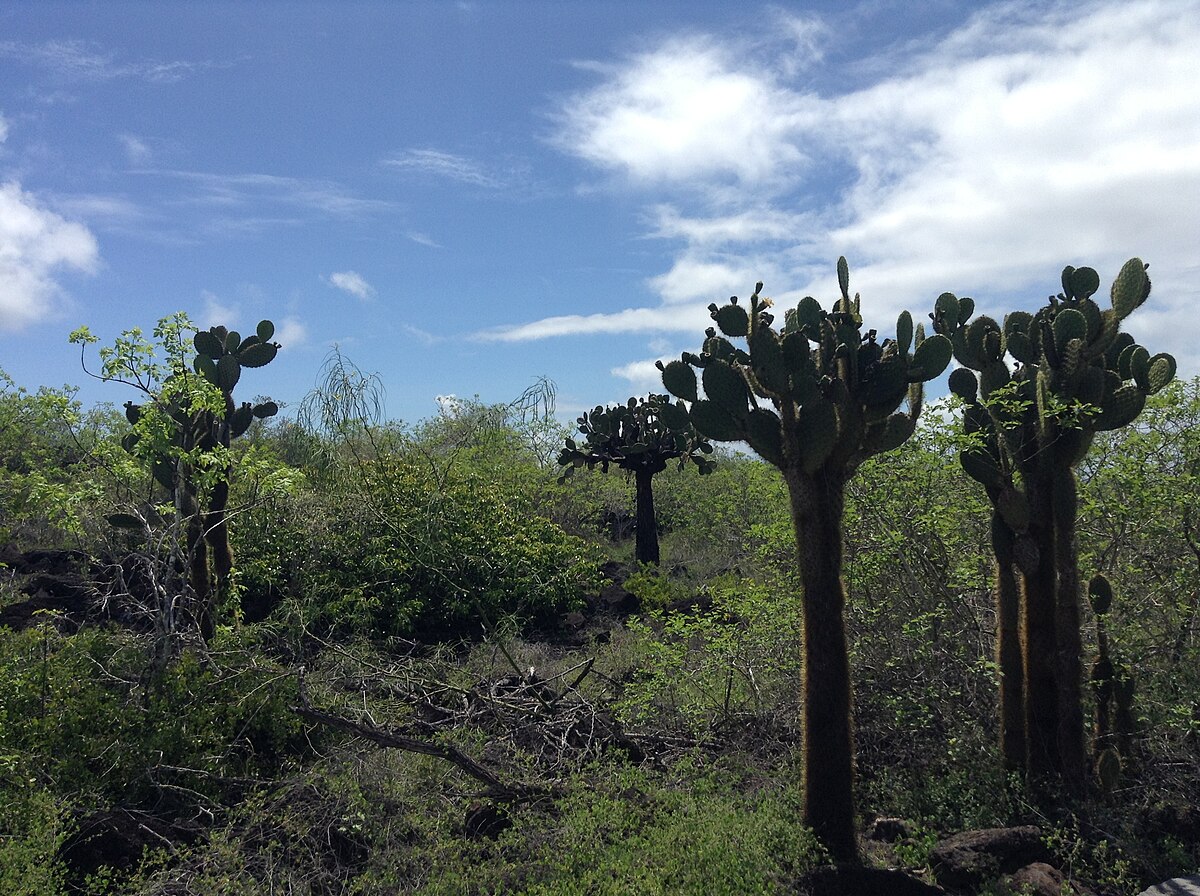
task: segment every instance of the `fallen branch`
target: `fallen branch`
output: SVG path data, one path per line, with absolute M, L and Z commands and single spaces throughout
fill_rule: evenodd
M 509 802 L 547 795 L 548 791 L 542 788 L 504 782 L 491 771 L 453 746 L 410 737 L 373 724 L 344 717 L 315 708 L 309 702 L 302 672 L 298 678 L 299 704 L 290 708 L 304 719 L 356 734 L 381 746 L 434 757 L 447 761 L 488 788 L 485 795 L 493 800 Z

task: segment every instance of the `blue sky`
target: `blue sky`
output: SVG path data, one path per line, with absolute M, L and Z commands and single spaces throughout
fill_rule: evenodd
M 295 406 L 310 388 L 331 345 L 386 385 L 388 416 L 412 422 L 436 413 L 438 394 L 510 401 L 542 374 L 556 381 L 563 414 L 659 388 L 652 362 L 698 348 L 710 302 L 749 293 L 760 278 L 777 302 L 835 295 L 834 260 L 845 253 L 869 324 L 887 332 L 904 306 L 921 318 L 942 290 L 972 296 L 989 313 L 1032 306 L 1056 289 L 1063 264 L 1093 265 L 1106 284 L 1130 255 L 1150 261 L 1155 293 L 1127 326 L 1152 351 L 1174 351 L 1184 376 L 1200 374 L 1200 350 L 1190 334 L 1200 316 L 1200 2 L 889 2 L 744 5 L 692 2 L 60 3 L 0 2 L 0 366 L 23 386 L 80 384 L 85 402 L 131 398 L 120 386 L 87 383 L 66 334 L 85 323 L 104 340 L 178 310 L 246 332 L 263 316 L 275 320 L 282 353 L 239 387 Z

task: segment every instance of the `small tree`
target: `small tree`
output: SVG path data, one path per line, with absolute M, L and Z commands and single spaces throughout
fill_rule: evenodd
M 726 306 L 709 305 L 721 334 L 709 327 L 701 355 L 688 353 L 660 368 L 666 388 L 690 403 L 689 416 L 699 433 L 718 441 L 743 441 L 780 470 L 788 489 L 803 596 L 804 677 L 802 699 L 805 820 L 838 861 L 857 862 L 857 846 L 854 828 L 852 698 L 844 615 L 845 589 L 842 578 L 844 489 L 848 480 L 867 457 L 901 446 L 914 431 L 922 403 L 922 383 L 940 375 L 951 359 L 951 341 L 939 334 L 926 339 L 922 326 L 915 328 L 908 312 L 900 314 L 895 338 L 878 343 L 875 329 L 863 336 L 858 296 L 849 297 L 847 260 L 840 258 L 837 267 L 841 297 L 828 313 L 810 296 L 787 311 L 782 329 L 774 330 L 770 299 L 760 298 L 761 282 L 745 307 L 734 297 Z M 728 338 L 745 338 L 748 351 L 735 347 Z M 699 398 L 696 369 L 701 371 L 705 398 Z M 908 411 L 897 410 L 907 397 Z
M 630 397 L 626 404 L 596 408 L 578 418 L 578 430 L 585 438 L 581 445 L 568 436 L 556 462 L 565 468 L 559 482 L 573 474 L 575 469 L 584 466 L 590 470 L 597 466 L 606 474 L 610 465 L 616 465 L 634 477 L 636 498 L 636 561 L 658 565 L 660 558 L 657 521 L 654 505 L 652 481 L 656 474 L 663 471 L 671 460 L 678 459 L 680 468 L 692 461 L 702 475 L 711 472 L 713 445 L 694 429 L 682 402 L 672 403 L 667 395 L 652 394 L 646 399 Z
M 160 320 L 153 333 L 159 346 L 147 342 L 138 328 L 124 332 L 113 346 L 100 349 L 101 373 L 85 372 L 104 381 L 117 381 L 134 387 L 147 396 L 145 403 L 125 402 L 126 416 L 132 428 L 122 441 L 125 449 L 147 461 L 154 480 L 169 493 L 175 528 L 183 531 L 180 562 L 187 568 L 194 620 L 206 642 L 215 632 L 215 607 L 229 593 L 233 563 L 227 520 L 230 478 L 233 471 L 231 440 L 245 433 L 253 421 L 275 415 L 279 407 L 273 402 L 234 404 L 233 391 L 244 368 L 262 367 L 273 360 L 280 346 L 270 341 L 275 329 L 270 321 L 263 320 L 249 338 L 219 326 L 187 336 L 194 328 L 183 312 Z M 146 516 L 121 512 L 108 518 L 115 526 L 148 530 Z M 81 352 L 97 340 L 85 327 L 72 332 L 70 341 L 81 345 Z M 169 638 L 175 627 L 171 612 L 163 634 Z M 191 346 L 196 352 L 190 365 L 186 361 Z
M 998 657 L 1000 666 L 1002 750 L 1007 766 L 1026 769 L 1033 780 L 1059 779 L 1071 794 L 1082 795 L 1089 779 L 1082 699 L 1081 585 L 1076 530 L 1078 511 L 1077 466 L 1086 455 L 1096 433 L 1126 427 L 1139 416 L 1148 397 L 1173 380 L 1177 363 L 1169 354 L 1151 354 L 1120 329 L 1121 322 L 1147 299 L 1151 286 L 1144 263 L 1134 257 L 1123 266 L 1111 288 L 1111 308 L 1102 310 L 1092 298 L 1101 284 L 1094 269 L 1065 267 L 1061 279 L 1063 291 L 1035 313 L 1015 311 L 1005 316 L 1003 326 L 985 315 L 970 321 L 975 303 L 947 293 L 938 298 L 933 316 L 935 330 L 951 338 L 955 357 L 963 367 L 952 372 L 949 388 L 965 401 L 964 430 L 978 442 L 959 456 L 964 470 L 984 486 L 993 507 L 993 543 L 997 564 Z

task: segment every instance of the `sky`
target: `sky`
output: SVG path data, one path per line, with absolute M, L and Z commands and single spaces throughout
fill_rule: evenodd
M 182 309 L 201 327 L 222 324 L 247 334 L 262 317 L 275 322 L 280 355 L 238 384 L 243 399 L 269 395 L 292 411 L 313 387 L 332 347 L 385 386 L 387 417 L 411 423 L 438 413 L 437 395 L 507 403 L 544 375 L 554 381 L 561 415 L 662 389 L 653 362 L 700 349 L 710 303 L 750 294 L 760 279 L 777 304 L 836 297 L 835 259 L 845 254 L 868 326 L 888 334 L 903 307 L 922 320 L 941 291 L 973 296 L 983 314 L 1034 308 L 1058 288 L 1063 265 L 1096 267 L 1106 288 L 1127 257 L 1149 261 L 1154 293 L 1124 327 L 1151 350 L 1175 353 L 1182 377 L 1200 375 L 1200 108 L 1200 0 L 969 3 L 952 0 L 745 4 L 619 0 L 475 0 L 471 2 L 0 2 L 0 366 L 22 387 L 76 385 L 85 404 L 136 398 L 125 386 L 90 381 L 67 334 L 84 323 L 104 342 Z

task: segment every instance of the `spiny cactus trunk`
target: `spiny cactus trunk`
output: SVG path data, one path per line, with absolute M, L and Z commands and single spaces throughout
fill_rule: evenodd
M 997 510 L 992 513 L 992 545 L 996 560 L 996 603 L 997 625 L 996 654 L 999 671 L 999 687 L 1002 759 L 1006 770 L 1023 770 L 1026 762 L 1026 734 L 1021 644 L 1020 639 L 1020 592 L 1015 565 L 1013 533 Z
M 658 534 L 652 487 L 652 482 L 655 471 L 646 468 L 635 471 L 636 507 L 636 538 L 635 557 L 638 562 L 659 565 L 660 557 Z
M 205 538 L 211 551 L 216 590 L 213 601 L 218 605 L 223 604 L 228 596 L 233 565 L 233 560 L 226 514 L 229 494 L 229 485 L 227 479 L 215 483 L 210 497 L 208 513 L 204 513 Z
M 1055 670 L 1057 643 L 1055 632 L 1055 602 L 1056 580 L 1052 515 L 1048 490 L 1030 484 L 1029 496 L 1033 520 L 1028 531 L 1038 549 L 1038 564 L 1034 572 L 1023 575 L 1022 614 L 1022 645 L 1026 707 L 1026 767 L 1030 778 L 1036 781 L 1049 781 L 1061 772 L 1061 762 L 1058 747 L 1058 695 Z
M 858 863 L 858 852 L 854 826 L 852 700 L 844 615 L 845 593 L 842 578 L 843 545 L 841 539 L 845 480 L 836 472 L 821 469 L 812 477 L 794 469 L 785 471 L 795 531 L 803 589 L 804 641 L 804 680 L 802 697 L 804 785 L 804 820 L 839 863 Z
M 1055 617 L 1056 653 L 1056 673 L 1058 693 L 1058 744 L 1063 782 L 1068 793 L 1080 798 L 1086 791 L 1089 772 L 1086 753 L 1082 699 L 1082 646 L 1080 610 L 1081 588 L 1076 541 L 1077 485 L 1073 469 L 1061 469 L 1055 481 L 1054 523 L 1055 564 L 1058 570 Z
M 197 500 L 184 482 L 180 482 L 175 488 L 175 503 L 178 516 L 185 521 L 185 538 L 187 550 L 189 581 L 194 603 L 194 619 L 206 644 L 211 640 L 215 632 L 212 601 L 212 586 L 209 569 L 207 543 L 205 537 L 203 520 Z

